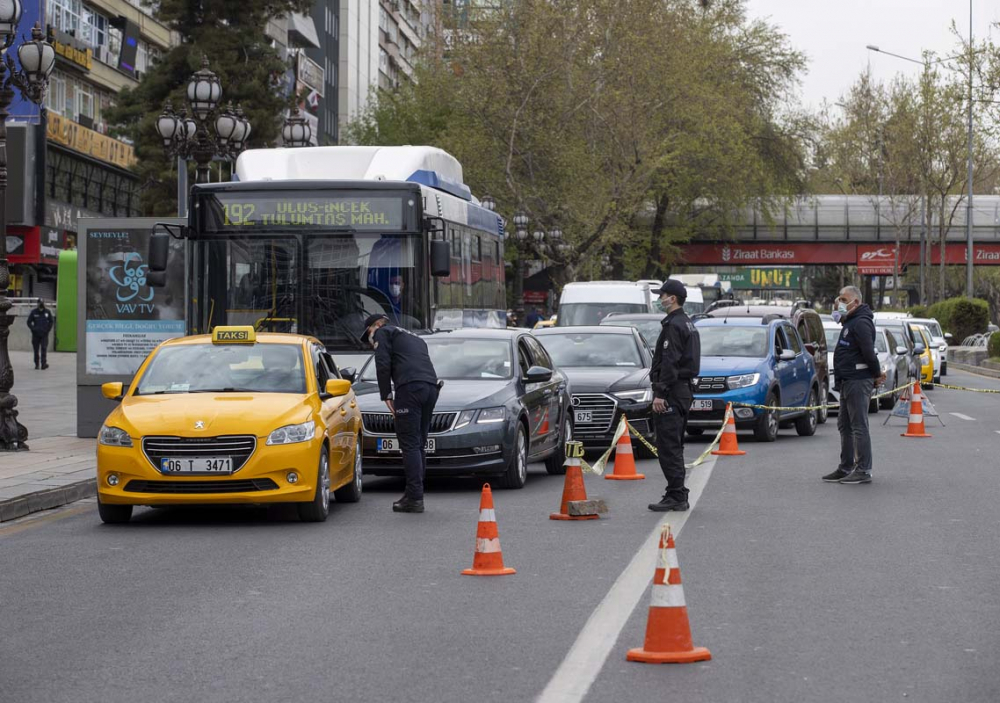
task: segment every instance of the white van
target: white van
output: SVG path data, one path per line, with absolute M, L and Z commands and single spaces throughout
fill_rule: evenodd
M 618 281 L 569 282 L 563 289 L 560 298 L 556 326 L 569 326 L 598 325 L 609 313 L 645 313 L 654 312 L 650 290 L 647 284 Z

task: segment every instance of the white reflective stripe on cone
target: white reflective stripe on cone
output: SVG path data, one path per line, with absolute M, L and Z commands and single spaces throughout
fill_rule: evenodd
M 911 414 L 909 416 L 909 422 L 914 424 L 918 423 L 923 422 L 922 415 L 918 414 L 917 415 Z
M 683 585 L 654 585 L 652 587 L 651 601 L 650 603 L 651 607 L 686 607 L 683 588 Z
M 659 566 L 667 570 L 674 569 L 679 569 L 679 564 L 675 549 L 670 548 L 670 549 L 661 550 L 661 554 Z
M 728 422 L 724 426 L 724 433 L 731 433 L 735 434 L 736 431 L 735 426 L 732 422 Z
M 495 509 L 481 509 L 480 511 L 479 522 L 496 522 L 495 513 Z
M 476 551 L 479 553 L 493 553 L 500 552 L 501 550 L 498 538 L 487 539 L 481 538 L 477 538 L 476 543 Z
M 630 442 L 628 443 L 620 443 L 617 447 L 617 452 L 623 454 L 633 454 L 633 448 Z

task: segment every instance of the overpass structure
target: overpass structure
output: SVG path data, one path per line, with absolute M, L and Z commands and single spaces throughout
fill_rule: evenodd
M 681 261 L 687 265 L 701 267 L 736 266 L 835 265 L 858 265 L 859 273 L 871 275 L 891 275 L 896 265 L 896 240 L 900 241 L 899 266 L 920 262 L 920 241 L 931 242 L 926 261 L 931 264 L 940 264 L 942 253 L 939 239 L 941 212 L 929 212 L 926 226 L 921 199 L 871 196 L 816 195 L 797 198 L 772 222 L 768 222 L 757 208 L 747 209 L 736 229 L 735 237 L 727 241 L 695 239 L 681 247 Z M 977 195 L 974 199 L 973 219 L 974 265 L 1000 265 L 1000 195 Z M 957 197 L 948 198 L 945 209 L 946 232 L 944 254 L 946 264 L 963 265 L 967 262 L 965 199 Z

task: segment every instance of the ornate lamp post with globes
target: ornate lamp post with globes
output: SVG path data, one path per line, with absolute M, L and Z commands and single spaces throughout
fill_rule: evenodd
M 10 280 L 6 249 L 6 226 L 5 193 L 8 179 L 6 156 L 6 121 L 16 88 L 25 99 L 40 105 L 44 101 L 55 58 L 54 49 L 45 39 L 40 26 L 36 23 L 31 32 L 31 40 L 23 42 L 17 50 L 17 61 L 7 52 L 13 44 L 22 13 L 21 0 L 0 0 L 0 51 L 4 59 L 0 62 L 0 451 L 14 451 L 27 450 L 27 429 L 17 421 L 17 398 L 9 392 L 13 386 L 14 376 L 8 352 L 9 326 L 12 318 L 7 314 L 12 306 L 6 295 Z
M 207 57 L 203 57 L 201 69 L 192 74 L 186 89 L 187 101 L 191 116 L 184 110 L 176 114 L 168 101 L 163 112 L 157 119 L 156 128 L 168 155 L 185 159 L 192 158 L 196 161 L 196 183 L 205 183 L 209 182 L 210 164 L 216 155 L 233 161 L 245 147 L 251 131 L 251 126 L 240 105 L 234 109 L 231 101 L 224 109 L 220 109 L 223 92 L 218 76 L 210 70 Z
M 310 146 L 312 135 L 312 131 L 310 125 L 302 115 L 300 110 L 297 106 L 285 120 L 282 130 L 282 141 L 285 147 L 296 148 Z

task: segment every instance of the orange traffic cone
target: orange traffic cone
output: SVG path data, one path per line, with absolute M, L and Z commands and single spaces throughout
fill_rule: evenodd
M 599 515 L 595 514 L 587 515 L 568 515 L 568 503 L 574 501 L 587 501 L 587 496 L 582 472 L 581 461 L 583 450 L 582 444 L 578 442 L 566 442 L 567 451 L 565 460 L 566 472 L 560 509 L 559 513 L 550 514 L 550 519 L 557 520 L 586 520 L 599 519 Z
M 672 533 L 669 524 L 664 524 L 659 547 L 659 559 L 654 575 L 644 646 L 627 651 L 627 660 L 648 663 L 686 663 L 710 660 L 711 654 L 707 648 L 693 646 L 678 562 Z
M 613 468 L 613 472 L 605 475 L 605 479 L 610 480 L 635 480 L 644 479 L 645 475 L 637 473 L 627 420 L 623 417 L 622 421 L 626 426 L 626 431 L 620 438 L 616 446 Z
M 712 455 L 729 456 L 746 455 L 745 451 L 739 450 L 736 432 L 736 428 L 732 408 L 732 404 L 728 402 L 725 417 L 725 425 L 721 437 L 719 449 L 711 451 Z
M 488 483 L 483 486 L 481 497 L 479 519 L 477 527 L 477 535 L 473 567 L 462 571 L 462 575 L 492 576 L 512 574 L 516 573 L 515 569 L 508 567 L 504 567 L 502 553 L 499 540 L 491 489 Z
M 543 418 L 539 431 L 539 434 L 543 435 L 547 435 L 550 431 L 549 422 L 549 410 L 546 408 Z
M 931 434 L 926 433 L 923 417 L 922 404 L 922 394 L 919 382 L 915 382 L 911 399 L 909 419 L 907 431 L 900 436 L 905 437 L 932 437 Z

